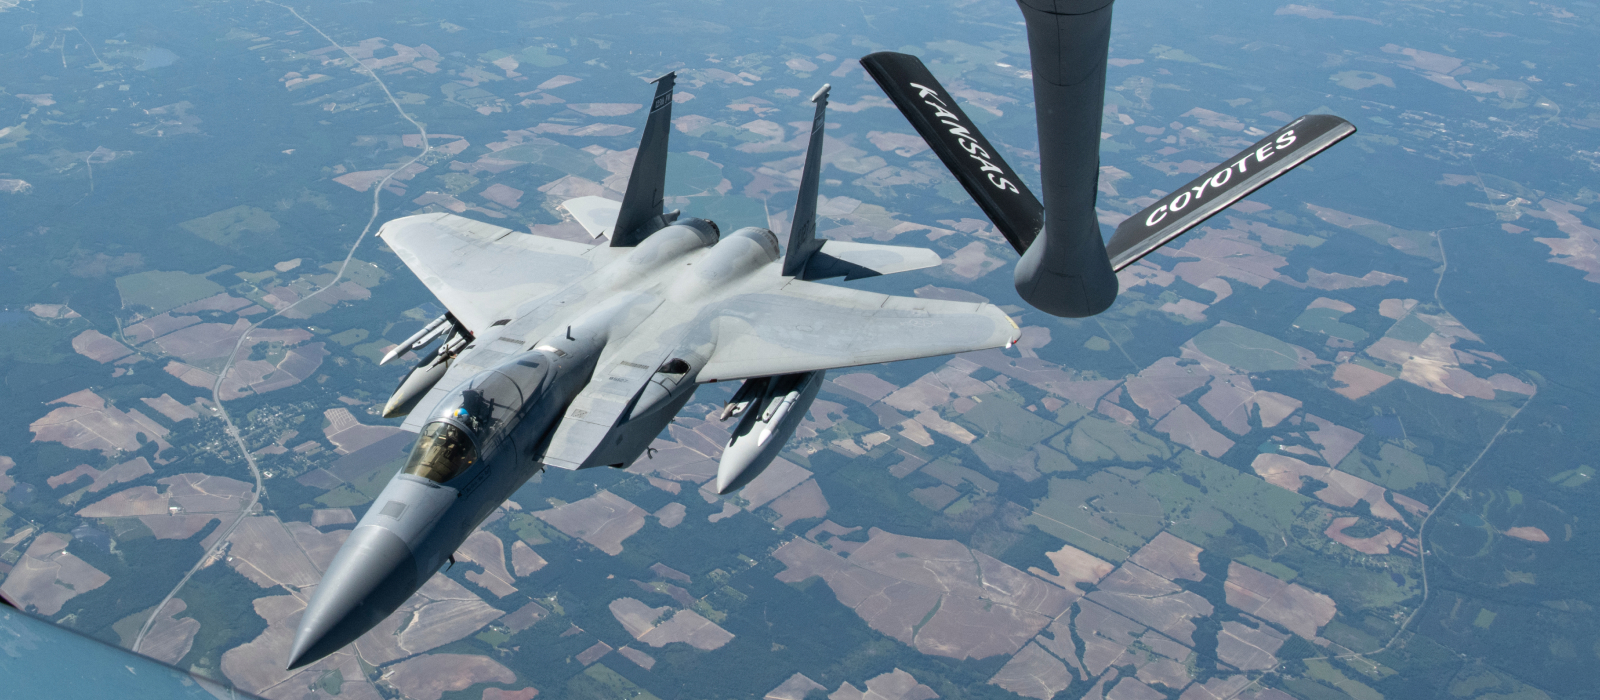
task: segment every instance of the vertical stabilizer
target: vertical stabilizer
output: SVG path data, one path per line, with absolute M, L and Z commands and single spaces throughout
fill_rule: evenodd
M 1017 0 L 1026 22 L 1031 57 L 1041 165 L 1041 193 L 1046 215 L 1044 232 L 1031 244 L 1016 267 L 1014 281 L 1018 293 L 1033 306 L 1052 315 L 1071 317 L 1091 316 L 1107 309 L 1116 298 L 1118 286 L 1100 231 L 1095 208 L 1099 163 L 1099 147 L 1113 0 Z
M 805 158 L 797 201 L 782 270 L 782 276 L 795 276 L 801 273 L 812 254 L 822 247 L 823 241 L 815 237 L 815 224 L 822 151 L 824 139 L 827 98 L 831 85 L 825 84 L 811 99 L 816 105 L 808 149 Z
M 656 90 L 637 154 L 633 163 L 629 181 L 612 233 L 611 242 L 612 247 L 632 247 L 667 224 L 663 216 L 663 203 L 675 75 L 675 71 L 660 77 L 655 82 Z

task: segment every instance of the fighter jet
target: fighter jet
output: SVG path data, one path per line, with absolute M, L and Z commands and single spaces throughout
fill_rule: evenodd
M 354 528 L 328 568 L 300 620 L 287 663 L 291 670 L 313 662 L 356 640 L 393 612 L 441 567 L 488 515 L 534 474 L 547 468 L 629 467 L 705 382 L 743 381 L 720 417 L 738 419 L 717 470 L 716 492 L 741 488 L 772 462 L 809 409 L 827 370 L 1010 346 L 1021 334 L 1015 322 L 994 305 L 889 296 L 818 282 L 898 273 L 940 264 L 933 250 L 818 238 L 815 217 L 829 86 L 819 89 L 792 223 L 786 242 L 768 229 L 750 225 L 723 236 L 717 223 L 662 210 L 675 75 L 659 78 L 623 200 L 583 197 L 562 204 L 600 243 L 589 245 L 526 234 L 450 214 L 423 214 L 388 221 L 378 234 L 448 310 L 383 358 L 423 354 L 383 409 L 385 417 L 407 416 L 402 427 L 420 434 L 409 458 Z M 1033 53 L 1045 202 L 1042 206 L 917 58 L 900 54 L 872 54 L 862 62 L 1023 257 L 1016 273 L 1019 295 L 1045 312 L 1063 316 L 1091 316 L 1117 296 L 1115 272 L 1354 130 L 1338 117 L 1305 117 L 1281 130 L 1128 221 L 1105 247 L 1093 209 L 1111 0 L 1060 0 L 1061 12 L 1047 0 L 1022 0 Z
M 829 369 L 1001 347 L 1019 338 L 1018 326 L 994 305 L 888 296 L 819 283 L 817 279 L 887 274 L 940 264 L 932 250 L 817 239 L 814 232 L 828 87 L 819 90 L 794 219 L 786 246 L 768 228 L 744 227 L 722 236 L 717 223 L 662 211 L 674 75 L 660 77 L 626 192 L 602 233 L 609 244 L 589 245 L 525 234 L 447 214 L 422 214 L 387 222 L 378 234 L 450 311 L 389 353 L 392 358 L 444 337 L 405 379 L 383 410 L 385 417 L 409 414 L 403 427 L 420 432 L 414 451 L 348 537 L 321 580 L 300 622 L 289 660 L 293 669 L 345 646 L 385 618 L 437 571 L 485 517 L 542 468 L 628 467 L 705 382 L 745 381 L 723 415 L 740 418 L 715 480 L 718 493 L 741 486 L 771 462 L 806 413 Z M 606 201 L 572 203 L 592 224 Z

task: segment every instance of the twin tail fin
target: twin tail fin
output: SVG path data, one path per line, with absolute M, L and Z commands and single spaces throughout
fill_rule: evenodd
M 816 237 L 816 213 L 822 152 L 825 137 L 826 110 L 831 86 L 825 83 L 810 100 L 816 105 L 798 194 L 786 252 L 783 260 L 782 275 L 788 277 L 800 275 L 813 254 L 822 248 L 824 241 Z
M 641 142 L 633 163 L 629 181 L 611 233 L 610 245 L 614 247 L 633 247 L 653 233 L 670 223 L 672 216 L 663 214 L 664 191 L 668 153 L 675 72 L 670 72 L 654 81 L 656 89 Z
M 819 238 L 816 231 L 817 206 L 826 121 L 826 110 L 830 85 L 824 84 L 810 100 L 816 105 L 786 252 L 782 260 L 781 275 L 809 281 L 839 277 L 851 280 L 937 266 L 942 262 L 937 253 L 923 248 L 883 245 Z

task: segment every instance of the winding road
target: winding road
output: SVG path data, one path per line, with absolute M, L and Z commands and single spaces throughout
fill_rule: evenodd
M 366 66 L 348 50 L 292 8 L 270 0 L 260 1 L 282 8 L 343 53 L 357 66 L 356 70 L 366 75 L 379 86 L 401 117 L 414 126 L 421 137 L 422 151 L 404 165 L 392 171 L 373 186 L 372 208 L 368 221 L 350 248 L 333 279 L 300 299 L 253 324 L 240 336 L 212 388 L 214 406 L 246 462 L 255 481 L 255 488 L 232 522 L 226 525 L 222 533 L 155 608 L 138 633 L 130 650 L 137 652 L 164 608 L 200 569 L 225 546 L 240 523 L 256 510 L 265 488 L 259 467 L 219 395 L 222 385 L 232 370 L 238 354 L 252 332 L 266 323 L 341 282 L 356 251 L 368 236 L 381 211 L 380 200 L 382 191 L 395 174 L 418 162 L 433 150 L 425 127 L 404 111 L 387 86 L 375 72 Z

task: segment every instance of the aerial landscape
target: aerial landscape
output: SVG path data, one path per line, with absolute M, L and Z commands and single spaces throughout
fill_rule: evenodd
M 0 296 L 0 594 L 31 615 L 265 698 L 605 698 L 1270 700 L 1591 697 L 1600 675 L 1593 456 L 1600 447 L 1600 341 L 1599 94 L 1594 3 L 1356 1 L 1337 5 L 1121 3 L 1111 36 L 1096 215 L 1106 231 L 1301 114 L 1339 114 L 1360 132 L 1118 274 L 1122 296 L 1101 316 L 1062 320 L 1029 307 L 1011 285 L 1017 255 L 857 61 L 875 50 L 917 54 L 1025 179 L 1040 174 L 1027 40 L 1014 2 L 580 3 L 84 3 L 20 0 L 0 4 Z M 706 383 L 629 469 L 543 470 L 503 503 L 398 611 L 350 645 L 304 667 L 284 670 L 299 621 L 337 551 L 402 465 L 416 436 L 383 409 L 412 362 L 378 362 L 445 309 L 377 232 L 387 220 L 440 211 L 570 244 L 595 241 L 564 200 L 624 196 L 655 78 L 675 71 L 665 205 L 721 226 L 790 230 L 818 87 L 831 83 L 815 233 L 826 239 L 932 248 L 942 263 L 927 269 L 830 284 L 889 295 L 996 305 L 1021 328 L 1016 346 L 831 371 L 783 454 L 743 488 L 719 495 L 717 466 L 737 421 L 721 419 L 738 382 Z

